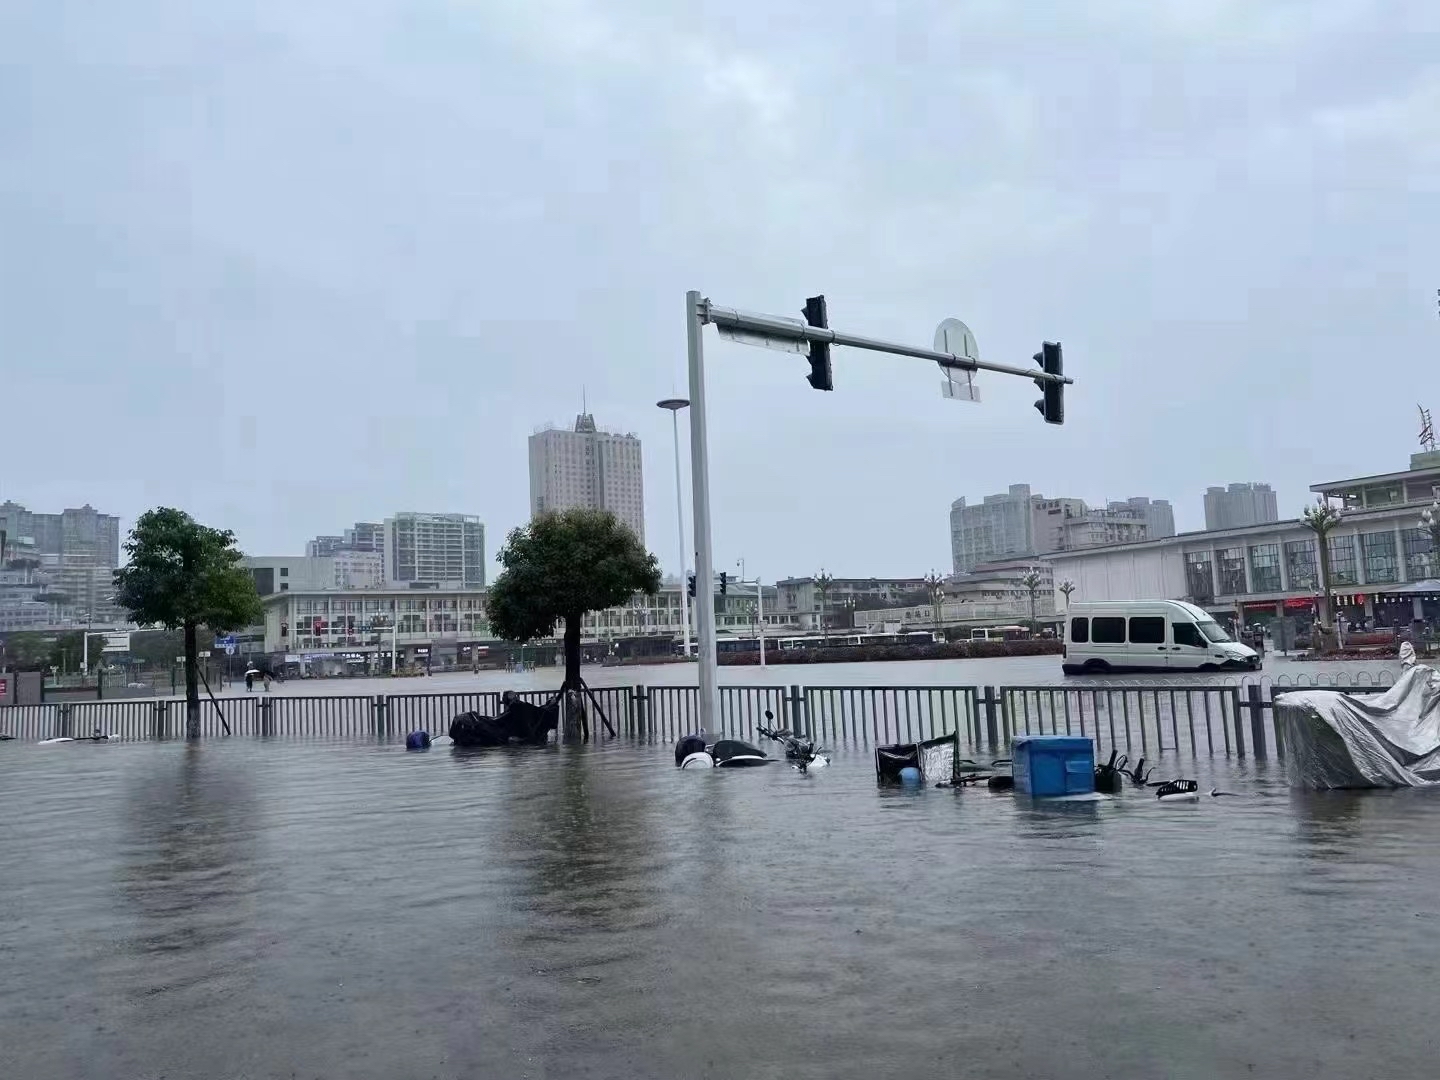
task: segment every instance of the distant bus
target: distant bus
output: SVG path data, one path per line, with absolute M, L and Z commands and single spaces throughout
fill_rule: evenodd
M 1001 626 L 980 628 L 972 628 L 971 635 L 971 641 L 1005 641 L 1018 640 L 1027 636 L 1028 632 L 1026 628 L 1018 625 Z
M 766 649 L 795 650 L 826 648 L 847 648 L 876 645 L 929 644 L 936 642 L 936 635 L 930 631 L 869 632 L 844 631 L 826 635 L 812 634 L 765 636 Z M 722 637 L 717 640 L 717 653 L 756 652 L 759 648 L 759 639 L 754 636 L 739 637 Z

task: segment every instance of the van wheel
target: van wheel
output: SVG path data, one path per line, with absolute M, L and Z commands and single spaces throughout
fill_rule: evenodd
M 1099 659 L 1092 659 L 1086 662 L 1082 670 L 1087 673 L 1096 674 L 1104 673 L 1110 671 L 1110 665 L 1106 661 Z

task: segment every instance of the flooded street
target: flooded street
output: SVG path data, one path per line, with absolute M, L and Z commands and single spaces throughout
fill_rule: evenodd
M 1440 799 L 1426 793 L 1291 793 L 1278 762 L 1202 757 L 1199 778 L 1242 796 L 1169 807 L 1136 789 L 1105 805 L 1037 804 L 983 791 L 877 791 L 868 752 L 841 748 L 832 768 L 806 778 L 788 769 L 678 772 L 666 746 L 630 742 L 465 756 L 445 747 L 418 755 L 371 742 L 242 740 L 0 748 L 0 1076 L 22 1078 L 260 1078 L 867 1077 L 915 1074 L 998 1077 L 1433 1076 L 1433 966 L 1440 957 Z

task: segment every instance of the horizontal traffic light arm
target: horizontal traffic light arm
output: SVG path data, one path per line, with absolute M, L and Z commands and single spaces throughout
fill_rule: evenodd
M 824 343 L 922 359 L 936 363 L 943 367 L 971 371 L 983 370 L 1022 377 L 1040 382 L 1045 381 L 1073 384 L 1073 379 L 1066 376 L 1054 376 L 1030 368 L 1018 367 L 961 357 L 925 348 L 883 341 L 830 329 L 813 327 L 787 319 L 749 313 L 716 306 L 705 300 L 701 300 L 701 321 L 724 327 L 766 335 L 773 338 Z

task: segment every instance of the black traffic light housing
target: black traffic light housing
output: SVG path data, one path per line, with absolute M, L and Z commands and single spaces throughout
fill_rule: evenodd
M 1041 390 L 1043 397 L 1035 403 L 1036 409 L 1041 412 L 1045 422 L 1052 424 L 1064 424 L 1064 383 L 1049 380 L 1035 379 L 1036 384 Z M 1032 357 L 1046 374 L 1059 376 L 1063 374 L 1063 360 L 1062 347 L 1059 342 L 1042 342 L 1042 351 Z
M 688 576 L 688 596 L 692 599 L 696 597 L 696 576 L 692 574 Z
M 833 391 L 832 369 L 829 343 L 810 341 L 809 346 L 809 361 L 812 371 L 806 378 L 815 390 Z M 806 299 L 803 311 L 807 324 L 813 327 L 828 329 L 828 317 L 825 297 L 821 295 Z
M 719 575 L 719 591 L 722 596 L 727 594 L 728 578 L 728 572 L 722 572 Z

